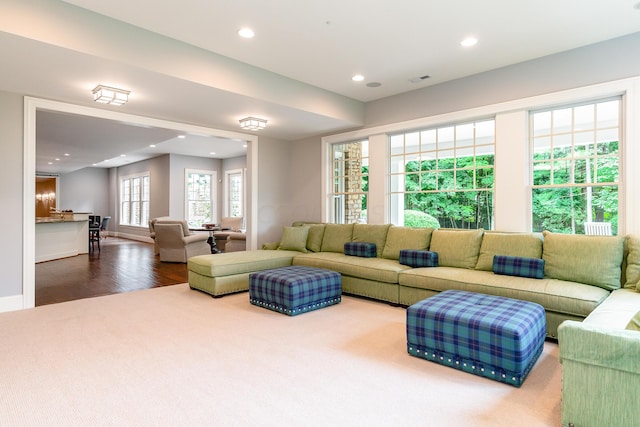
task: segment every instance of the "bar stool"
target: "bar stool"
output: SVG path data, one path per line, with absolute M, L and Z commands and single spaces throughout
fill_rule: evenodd
M 95 250 L 94 244 L 97 243 L 98 251 L 100 251 L 100 229 L 101 227 L 100 216 L 96 215 L 89 215 L 89 253 Z

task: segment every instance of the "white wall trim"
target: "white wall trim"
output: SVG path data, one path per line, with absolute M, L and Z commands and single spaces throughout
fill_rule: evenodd
M 247 207 L 248 215 L 252 220 L 246 224 L 248 228 L 247 243 L 248 248 L 255 248 L 257 239 L 257 220 L 252 212 L 257 212 L 258 174 L 257 166 L 258 142 L 258 137 L 254 135 L 228 131 L 129 114 L 25 96 L 24 101 L 24 160 L 23 168 L 24 172 L 23 181 L 23 273 L 22 308 L 31 308 L 35 306 L 35 172 L 36 144 L 36 110 L 48 110 L 121 121 L 136 124 L 220 137 L 247 141 L 248 146 L 247 155 L 247 165 L 252 184 L 250 203 Z
M 6 312 L 19 310 L 23 309 L 23 302 L 24 298 L 23 295 L 13 295 L 15 296 L 1 297 L 0 300 L 0 312 Z

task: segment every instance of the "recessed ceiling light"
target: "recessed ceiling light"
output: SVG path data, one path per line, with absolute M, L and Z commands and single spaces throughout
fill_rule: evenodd
M 157 146 L 154 144 L 150 144 L 149 146 L 150 148 L 154 148 Z
M 352 77 L 352 81 L 359 82 L 364 80 L 364 76 L 359 74 L 357 74 Z
M 65 153 L 64 156 L 70 156 L 70 154 L 69 153 Z
M 477 44 L 478 42 L 478 40 L 474 37 L 468 37 L 466 38 L 460 42 L 461 46 L 466 47 L 471 47 Z
M 180 139 L 183 139 L 187 137 L 184 135 L 178 135 L 179 140 Z
M 48 162 L 48 165 L 52 165 L 54 163 L 52 162 Z
M 256 35 L 255 34 L 253 30 L 249 28 L 243 28 L 238 31 L 238 35 L 239 35 L 244 38 L 252 38 Z
M 55 158 L 56 161 L 60 161 L 60 158 Z
M 380 87 L 382 84 L 379 82 L 370 82 L 366 84 L 366 86 L 371 88 Z
M 121 154 L 120 157 L 126 157 L 126 154 Z
M 213 152 L 208 153 L 211 155 L 215 155 L 217 153 Z

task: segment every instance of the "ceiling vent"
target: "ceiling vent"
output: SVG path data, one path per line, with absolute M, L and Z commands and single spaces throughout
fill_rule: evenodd
M 431 77 L 428 75 L 422 75 L 424 76 L 415 77 L 408 80 L 412 83 L 419 83 Z

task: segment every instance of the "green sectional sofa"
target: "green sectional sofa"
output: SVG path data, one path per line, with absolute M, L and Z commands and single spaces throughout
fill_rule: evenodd
M 290 227 L 284 227 L 281 242 L 266 245 L 260 250 L 235 253 L 197 256 L 188 260 L 190 286 L 217 296 L 248 289 L 248 277 L 251 272 L 290 265 L 301 265 L 330 269 L 341 273 L 344 293 L 367 297 L 398 305 L 407 306 L 447 289 L 457 289 L 520 299 L 538 303 L 545 308 L 547 319 L 547 337 L 556 338 L 558 326 L 565 320 L 582 321 L 625 283 L 624 264 L 626 257 L 624 236 L 589 236 L 548 233 L 505 233 L 496 231 L 412 228 L 389 225 L 348 224 L 315 224 L 295 223 Z M 539 279 L 514 275 L 495 274 L 492 270 L 494 255 L 544 260 L 544 278 Z M 404 249 L 438 252 L 438 267 L 412 267 L 399 262 L 400 252 Z M 343 245 L 348 242 L 376 243 L 376 257 L 369 258 L 345 255 Z

